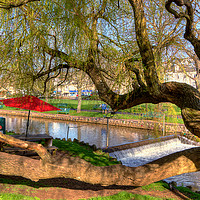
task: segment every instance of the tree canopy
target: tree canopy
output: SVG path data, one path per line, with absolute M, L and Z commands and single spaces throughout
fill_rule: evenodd
M 181 46 L 179 41 L 190 41 L 184 44 L 189 48 L 194 47 L 194 51 L 199 59 L 200 55 L 199 32 L 198 21 L 199 23 L 199 15 L 198 11 L 199 5 L 199 1 L 179 0 L 173 0 L 138 1 L 130 0 L 127 2 L 110 0 L 94 1 L 86 1 L 82 0 L 70 1 L 64 1 L 60 0 L 48 1 L 44 0 L 38 1 L 18 0 L 20 1 L 1 2 L 1 12 L 2 16 L 1 21 L 1 47 L 4 51 L 1 55 L 1 80 L 13 82 L 20 87 L 26 87 L 27 92 L 32 91 L 34 87 L 38 89 L 38 82 L 43 82 L 43 87 L 46 89 L 47 82 L 61 74 L 65 74 L 65 79 L 72 68 L 84 71 L 91 79 L 99 92 L 100 98 L 111 106 L 114 111 L 129 108 L 142 103 L 151 103 L 170 102 L 181 108 L 183 119 L 187 128 L 194 134 L 200 135 L 197 125 L 199 107 L 199 92 L 195 88 L 183 83 L 169 82 L 164 83 L 161 77 L 164 73 L 164 62 L 167 63 L 167 58 L 166 54 L 173 55 L 173 46 L 177 46 L 176 52 L 180 51 Z M 185 32 L 181 31 L 185 26 Z

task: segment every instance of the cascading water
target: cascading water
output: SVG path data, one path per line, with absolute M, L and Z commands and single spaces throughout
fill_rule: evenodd
M 195 148 L 197 146 L 187 144 L 183 144 L 178 138 L 174 138 L 176 139 L 173 139 L 161 142 L 154 143 L 138 147 L 119 151 L 117 151 L 110 153 L 109 152 L 110 156 L 114 157 L 118 160 L 122 162 L 122 164 L 127 166 L 134 167 L 140 166 L 148 163 L 152 161 L 170 154 L 187 149 L 191 148 Z M 168 182 L 175 181 L 179 185 L 189 186 L 193 186 L 198 190 L 200 190 L 200 182 L 198 178 L 197 177 L 195 183 L 194 181 L 190 181 L 195 179 L 191 178 L 191 176 L 193 176 L 200 177 L 200 173 L 198 172 L 194 172 L 196 173 L 190 173 L 182 175 L 176 176 L 166 179 L 164 180 Z M 187 179 L 187 175 L 188 177 L 188 182 Z
M 116 151 L 112 153 L 110 153 L 111 156 L 117 158 L 117 160 L 120 160 L 124 165 L 132 167 L 136 167 L 147 163 L 152 161 L 170 154 L 176 152 L 195 147 L 194 145 L 182 144 L 180 140 L 178 138 L 174 138 L 176 139 L 173 139 L 161 142 L 154 143 L 138 147 L 124 150 L 118 151 Z

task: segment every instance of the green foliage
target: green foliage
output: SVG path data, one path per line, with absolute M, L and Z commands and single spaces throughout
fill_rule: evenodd
M 59 150 L 67 151 L 71 156 L 78 156 L 86 161 L 91 163 L 96 166 L 107 166 L 117 164 L 121 163 L 117 161 L 111 157 L 110 157 L 108 153 L 105 153 L 100 150 L 99 150 L 95 152 L 93 151 L 92 147 L 86 144 L 76 142 L 66 141 L 65 141 L 54 139 L 53 141 L 53 145 L 59 148 Z

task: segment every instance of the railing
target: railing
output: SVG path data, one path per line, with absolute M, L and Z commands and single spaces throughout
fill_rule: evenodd
M 200 138 L 199 138 L 196 136 L 188 132 L 189 133 L 183 133 L 178 136 L 179 140 L 184 144 L 188 144 L 198 146 L 200 146 Z

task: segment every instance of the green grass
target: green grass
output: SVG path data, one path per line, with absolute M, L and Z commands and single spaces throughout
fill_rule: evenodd
M 36 197 L 25 196 L 20 194 L 6 193 L 0 193 L 0 200 L 40 200 L 40 198 Z
M 169 189 L 169 188 L 168 184 L 162 181 L 159 181 L 145 186 L 142 186 L 142 189 L 146 191 L 153 191 L 151 190 L 163 191 L 167 189 Z
M 111 118 L 118 119 L 124 119 L 141 120 L 146 120 L 144 119 L 151 120 L 157 120 L 162 122 L 163 119 L 161 117 L 160 119 L 146 118 L 141 115 L 125 114 L 116 114 Z M 105 117 L 105 114 L 98 112 L 83 111 L 79 113 L 78 113 L 74 110 L 70 110 L 70 115 L 77 116 L 93 117 L 97 117 L 101 118 Z M 170 123 L 176 123 L 183 124 L 183 120 L 181 119 L 177 119 L 177 118 L 175 115 L 172 119 L 172 117 L 165 117 L 165 122 Z
M 117 194 L 105 197 L 96 197 L 88 199 L 87 200 L 119 200 L 130 200 L 134 198 L 136 200 L 174 200 L 170 198 L 160 198 L 154 197 L 147 195 L 142 195 L 129 193 L 124 191 L 125 192 L 120 192 Z M 19 194 L 7 193 L 0 193 L 0 200 L 40 200 L 40 198 L 36 197 L 32 197 Z M 84 199 L 79 199 L 82 200 L 86 200 Z M 51 200 L 50 198 L 49 200 Z
M 60 150 L 65 151 L 69 153 L 69 155 L 74 156 L 78 156 L 82 159 L 86 160 L 86 161 L 91 163 L 96 166 L 107 166 L 111 165 L 120 164 L 120 162 L 113 158 L 108 155 L 110 154 L 103 152 L 103 151 L 99 149 L 95 151 L 94 152 L 93 147 L 88 144 L 86 144 L 83 142 L 75 141 L 73 142 L 69 140 L 68 141 L 64 141 L 59 139 L 53 139 L 53 146 L 59 147 L 57 148 Z M 14 135 L 16 133 L 10 132 L 6 132 L 6 134 L 10 135 Z M 44 144 L 44 141 L 41 143 Z
M 88 200 L 128 200 L 133 199 L 134 195 L 131 193 L 130 193 L 123 191 L 124 192 L 120 192 L 114 195 L 102 197 L 98 196 L 100 197 L 95 197 L 87 199 Z M 79 200 L 83 200 L 85 199 L 81 199 Z
M 149 103 L 147 104 L 143 104 L 127 109 L 123 110 L 119 110 L 120 112 L 137 113 L 145 113 L 151 111 L 160 112 L 160 110 L 164 110 L 165 113 L 171 115 L 180 115 L 181 111 L 180 108 L 179 108 L 173 104 L 167 103 L 161 103 L 159 108 L 158 105 L 157 105 Z M 50 99 L 49 98 L 48 103 L 53 104 L 58 107 L 59 103 L 67 103 L 69 108 L 72 107 L 70 108 L 76 109 L 78 104 L 78 100 L 62 99 Z M 95 105 L 99 105 L 105 102 L 101 101 L 93 100 L 82 100 L 81 107 L 84 110 L 93 110 Z M 99 110 L 101 110 L 100 107 Z
M 76 109 L 78 104 L 78 100 L 64 99 L 48 99 L 48 103 L 49 103 L 57 107 L 58 107 L 60 103 L 66 103 L 68 104 L 68 108 L 75 109 Z M 82 100 L 81 107 L 84 111 L 84 109 L 87 110 L 93 110 L 93 109 L 95 105 L 99 105 L 103 103 L 102 101 L 94 100 Z
M 132 200 L 130 199 L 139 200 L 173 200 L 175 199 L 163 198 L 165 199 L 161 198 L 153 197 L 148 195 L 144 195 L 134 194 L 123 191 L 124 192 L 120 192 L 114 195 L 105 197 L 96 197 L 88 199 L 86 200 Z M 82 200 L 84 199 L 79 199 Z
M 53 142 L 53 146 L 59 147 L 57 148 L 60 150 L 67 151 L 72 156 L 78 156 L 86 161 L 91 163 L 96 166 L 106 166 L 118 164 L 121 163 L 110 157 L 108 153 L 105 153 L 100 150 L 94 151 L 93 150 L 91 146 L 81 143 L 73 142 L 69 141 L 65 141 L 54 139 Z
M 76 110 L 70 110 L 70 115 L 77 116 L 93 117 L 98 117 L 102 118 L 106 115 L 100 112 L 85 111 L 83 111 L 79 113 L 76 112 Z
M 200 194 L 198 193 L 192 192 L 189 188 L 180 186 L 175 188 L 179 189 L 178 190 L 188 196 L 190 196 L 191 199 L 198 200 L 200 199 Z

